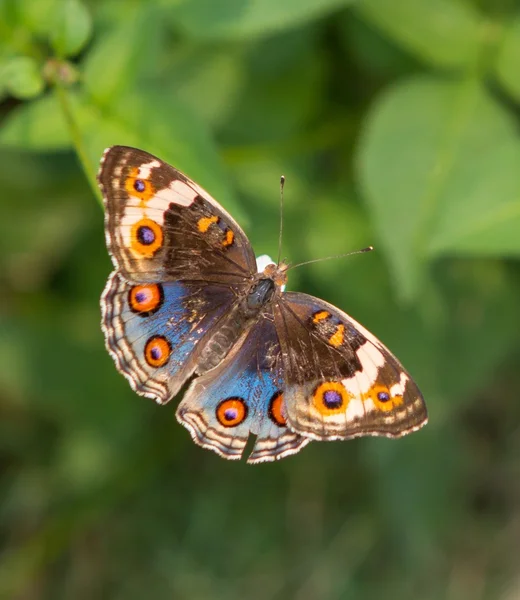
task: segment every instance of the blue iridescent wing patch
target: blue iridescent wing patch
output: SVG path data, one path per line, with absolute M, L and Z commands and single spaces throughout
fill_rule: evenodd
M 102 327 L 105 334 L 106 346 L 118 369 L 129 381 L 133 389 L 139 394 L 156 399 L 160 403 L 165 403 L 175 395 L 182 385 L 192 374 L 196 368 L 198 355 L 198 343 L 229 309 L 235 297 L 230 288 L 218 285 L 201 285 L 196 283 L 176 282 L 135 284 L 126 282 L 118 272 L 113 272 L 109 278 L 102 296 Z
M 196 443 L 228 459 L 240 459 L 250 433 L 256 434 L 256 441 L 253 450 L 248 459 L 248 463 L 273 461 L 297 452 L 310 441 L 287 428 L 283 401 L 283 380 L 279 342 L 272 320 L 265 318 L 252 327 L 219 365 L 193 381 L 177 410 L 177 418 L 188 430 Z

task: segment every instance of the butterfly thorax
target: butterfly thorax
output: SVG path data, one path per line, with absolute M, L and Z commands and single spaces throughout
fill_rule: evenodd
M 245 305 L 246 313 L 250 313 L 251 317 L 255 317 L 262 308 L 264 306 L 269 302 L 276 290 L 276 285 L 272 279 L 268 278 L 261 278 L 246 296 Z
M 272 264 L 267 266 L 263 272 L 256 275 L 249 286 L 227 315 L 223 318 L 222 323 L 217 332 L 205 342 L 198 363 L 197 372 L 201 374 L 215 367 L 227 356 L 229 352 L 245 332 L 265 313 L 265 309 L 276 295 L 281 293 L 281 286 L 285 284 L 286 278 L 283 264 L 280 268 Z

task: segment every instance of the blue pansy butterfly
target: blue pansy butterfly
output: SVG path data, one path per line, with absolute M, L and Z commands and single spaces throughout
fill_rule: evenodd
M 287 265 L 269 263 L 259 271 L 252 247 L 237 223 L 210 195 L 176 169 L 142 150 L 115 145 L 104 152 L 98 179 L 104 197 L 106 241 L 115 268 L 102 294 L 102 326 L 108 350 L 117 366 L 136 392 L 163 404 L 169 401 L 189 378 L 196 375 L 176 411 L 178 421 L 187 428 L 196 443 L 228 459 L 240 459 L 250 433 L 257 435 L 248 463 L 272 461 L 295 453 L 312 440 L 344 440 L 366 435 L 398 437 L 418 429 L 428 421 L 422 394 L 407 372 L 383 344 L 349 316 L 324 301 L 302 293 L 284 292 Z

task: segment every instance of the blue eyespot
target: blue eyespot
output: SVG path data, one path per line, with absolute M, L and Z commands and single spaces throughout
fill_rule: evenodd
M 341 407 L 343 403 L 343 399 L 341 394 L 335 390 L 326 390 L 323 395 L 323 401 L 326 407 L 330 409 L 336 409 Z
M 388 393 L 386 392 L 379 392 L 377 395 L 379 401 L 382 402 L 386 402 L 390 400 L 390 397 Z
M 137 231 L 137 238 L 140 243 L 144 245 L 150 245 L 154 243 L 155 239 L 155 233 L 150 227 L 146 226 L 140 226 Z
M 146 187 L 145 183 L 144 181 L 140 179 L 136 179 L 134 182 L 134 188 L 137 192 L 141 193 L 145 191 Z

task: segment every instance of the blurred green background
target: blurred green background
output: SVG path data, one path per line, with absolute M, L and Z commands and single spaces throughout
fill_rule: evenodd
M 516 0 L 1 0 L 0 5 L 0 598 L 19 599 L 286 599 L 518 599 L 520 593 L 520 5 Z M 173 418 L 177 400 L 163 408 L 134 394 L 105 351 L 100 327 L 99 297 L 111 268 L 105 247 L 102 214 L 93 179 L 104 147 L 127 143 L 149 151 L 182 169 L 212 193 L 242 224 L 258 253 L 277 254 L 279 175 L 286 174 L 284 254 L 292 263 L 375 245 L 372 254 L 310 265 L 292 272 L 289 287 L 318 295 L 346 310 L 387 343 L 416 378 L 429 407 L 430 423 L 424 430 L 398 441 L 370 439 L 310 445 L 294 458 L 256 467 L 226 461 L 196 446 Z

